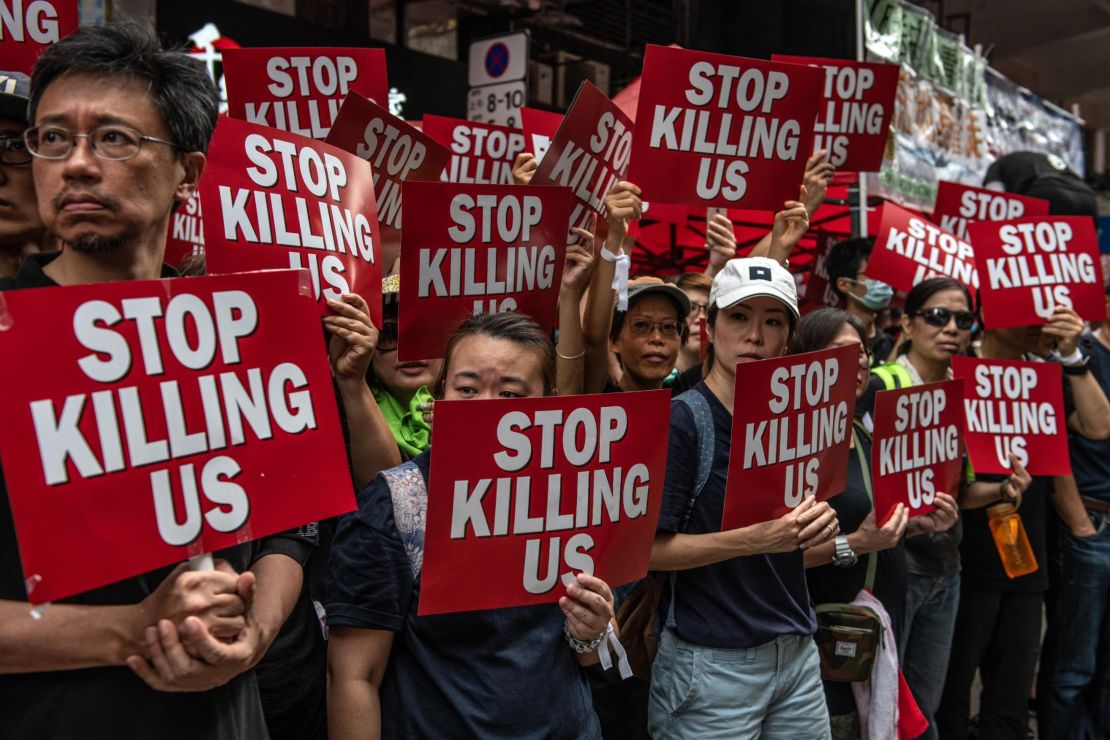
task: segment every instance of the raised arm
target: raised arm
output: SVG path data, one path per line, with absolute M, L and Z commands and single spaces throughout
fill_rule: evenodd
M 584 393 L 597 393 L 603 388 L 608 377 L 609 339 L 615 294 L 612 287 L 616 263 L 600 255 L 588 289 L 586 307 L 582 323 L 584 347 L 586 352 L 584 371 Z M 640 189 L 632 183 L 622 181 L 613 186 L 605 198 L 606 218 L 604 233 L 604 244 L 606 251 L 613 255 L 628 254 L 633 244 L 628 237 L 628 229 L 632 221 L 639 219 L 642 211 Z
M 581 301 L 594 269 L 595 259 L 592 252 L 593 234 L 576 226 L 572 231 L 581 240 L 579 244 L 568 245 L 559 296 L 559 330 L 556 348 L 557 365 L 556 370 L 558 394 L 563 395 L 575 395 L 583 392 L 584 363 L 585 354 L 581 321 Z
M 400 464 L 400 454 L 387 423 L 374 398 L 366 381 L 366 375 L 378 341 L 378 331 L 370 322 L 368 305 L 358 294 L 344 294 L 341 301 L 329 300 L 328 305 L 336 314 L 323 318 L 324 325 L 330 336 L 328 348 L 329 360 L 344 409 L 349 433 L 352 468 L 357 489 L 364 487 L 380 472 Z

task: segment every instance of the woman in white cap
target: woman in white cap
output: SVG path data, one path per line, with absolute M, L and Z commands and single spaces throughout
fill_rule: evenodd
M 649 728 L 655 738 L 829 738 L 829 724 L 814 640 L 815 621 L 807 589 L 802 551 L 835 537 L 838 531 L 836 516 L 828 504 L 809 498 L 782 518 L 728 531 L 720 531 L 729 456 L 733 402 L 736 364 L 783 356 L 798 318 L 795 281 L 781 265 L 767 257 L 730 260 L 714 280 L 707 317 L 709 374 L 672 405 L 668 458 L 659 528 L 651 558 L 651 569 L 672 573 L 660 607 L 664 628 L 652 675 Z M 699 492 L 700 441 L 706 433 L 713 434 L 711 467 Z

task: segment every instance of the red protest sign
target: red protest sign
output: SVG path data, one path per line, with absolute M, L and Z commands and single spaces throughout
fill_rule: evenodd
M 0 65 L 5 70 L 30 74 L 38 57 L 46 47 L 57 42 L 77 29 L 79 20 L 77 0 L 38 0 L 31 2 L 4 0 L 0 5 L 0 57 L 3 61 Z
M 778 518 L 800 504 L 807 495 L 822 501 L 845 490 L 851 427 L 855 404 L 860 348 L 858 344 L 787 357 L 738 364 L 736 374 L 737 397 L 745 400 L 734 408 L 729 466 L 722 525 L 723 531 Z
M 458 322 L 468 315 L 513 310 L 532 316 L 548 333 L 553 329 L 566 247 L 565 242 L 573 195 L 565 188 L 546 186 L 483 186 L 436 183 L 406 182 L 403 187 L 405 200 L 420 203 L 420 219 L 410 220 L 402 233 L 401 272 L 405 276 L 400 285 L 398 327 L 398 360 L 404 362 L 441 357 L 448 336 Z
M 369 162 L 373 168 L 376 207 L 380 221 L 382 264 L 388 273 L 399 253 L 402 212 L 401 182 L 405 180 L 437 180 L 450 156 L 446 149 L 426 135 L 390 113 L 386 109 L 356 93 L 351 93 L 342 106 L 326 141 Z
M 889 126 L 893 111 L 900 70 L 897 64 L 873 63 L 831 58 L 800 57 L 774 54 L 771 60 L 817 67 L 824 72 L 823 99 L 814 128 L 816 136 L 813 151 L 824 149 L 829 152 L 829 161 L 841 171 L 856 172 L 876 172 L 880 170 L 889 134 Z
M 962 478 L 962 458 L 961 431 L 964 425 L 963 382 L 957 379 L 942 382 L 878 392 L 875 401 L 871 464 L 876 521 L 881 525 L 886 522 L 897 504 L 902 503 L 908 508 L 910 518 L 934 511 L 935 494 L 939 492 L 955 495 Z
M 805 287 L 803 303 L 801 307 L 804 314 L 821 307 L 838 307 L 841 300 L 831 286 L 826 265 L 829 249 L 844 239 L 819 228 L 814 253 L 814 263 Z
M 163 262 L 177 269 L 187 257 L 204 253 L 204 242 L 202 212 L 199 191 L 195 191 L 185 203 L 171 213 L 169 228 Z
M 937 195 L 931 219 L 945 230 L 963 239 L 969 239 L 968 225 L 972 222 L 1010 220 L 1030 216 L 1048 216 L 1049 204 L 1044 199 L 1018 195 L 941 180 L 938 184 Z
M 941 229 L 921 216 L 888 202 L 883 207 L 881 220 L 874 247 L 867 265 L 868 276 L 887 283 L 897 290 L 909 291 L 917 284 L 932 277 L 948 276 L 966 285 L 974 296 L 979 283 L 971 244 Z
M 641 187 L 645 199 L 667 203 L 769 210 L 780 210 L 785 201 L 797 199 L 810 149 L 823 79 L 821 72 L 811 67 L 649 45 L 646 51 L 636 118 L 640 123 L 633 136 L 629 180 Z
M 223 50 L 222 56 L 229 115 L 235 118 L 320 140 L 327 136 L 344 100 L 350 92 L 356 92 L 383 105 L 389 103 L 385 53 L 383 49 L 357 48 L 235 48 Z
M 576 572 L 591 573 L 614 587 L 646 576 L 649 555 L 655 535 L 665 473 L 670 395 L 666 390 L 614 394 L 498 400 L 437 401 L 418 615 L 554 603 L 564 592 L 562 579 Z M 477 563 L 496 564 L 494 568 L 474 567 Z M 466 444 L 449 443 L 465 436 Z
M 449 149 L 452 155 L 448 168 L 443 175 L 444 180 L 454 183 L 496 184 L 513 185 L 512 165 L 517 155 L 526 150 L 524 134 L 520 130 L 502 126 L 432 115 L 426 115 L 423 119 L 422 130 L 433 139 Z
M 1043 324 L 1053 313 L 1056 306 L 1072 307 L 1085 320 L 1101 322 L 1107 319 L 1104 288 L 1097 236 L 1090 216 L 1049 216 L 1027 218 L 1001 222 L 979 222 L 971 224 L 969 228 L 975 247 L 975 257 L 980 273 L 985 276 L 981 296 L 984 324 L 990 329 Z
M 220 119 L 210 145 L 207 168 L 200 184 L 208 273 L 214 274 L 276 268 L 308 268 L 323 315 L 329 313 L 324 299 L 338 299 L 341 293 L 356 292 L 368 302 L 373 322 L 380 327 L 381 297 L 380 243 L 370 164 L 350 153 L 324 143 L 234 119 Z
M 522 107 L 521 112 L 521 121 L 525 139 L 525 150 L 531 152 L 538 161 L 542 161 L 551 143 L 563 121 L 564 116 L 560 114 L 527 107 Z
M 594 215 L 605 215 L 603 199 L 608 191 L 626 176 L 631 151 L 632 121 L 598 89 L 588 81 L 583 82 L 546 156 L 531 179 L 533 184 L 549 184 L 572 188 L 577 201 L 570 219 L 570 226 L 591 230 Z
M 0 365 L 0 380 L 7 389 L 0 400 L 5 423 L 0 430 L 0 452 L 31 602 L 49 602 L 195 556 L 351 510 L 354 500 L 332 383 L 319 323 L 305 272 L 285 270 L 241 275 L 107 283 L 6 292 L 0 298 L 9 321 L 0 334 L 0 351 L 21 361 Z M 52 326 L 50 352 L 42 352 L 43 327 Z
M 993 360 L 954 356 L 951 365 L 954 377 L 963 380 L 966 418 L 965 443 L 976 473 L 1010 473 L 1008 455 L 1012 453 L 1031 475 L 1062 475 L 1071 473 L 1063 400 L 1062 371 L 1058 363 Z

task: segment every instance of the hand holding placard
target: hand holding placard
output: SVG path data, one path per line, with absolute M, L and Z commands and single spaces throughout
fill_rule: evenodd
M 655 534 L 665 468 L 669 391 L 648 391 L 635 393 L 518 399 L 437 402 L 419 605 L 419 615 L 562 602 L 561 578 L 569 572 L 585 572 L 615 586 L 643 577 Z M 455 438 L 465 430 L 468 445 L 441 444 L 441 440 Z M 497 569 L 476 569 L 473 563 L 498 563 Z M 579 619 L 594 627 L 589 615 L 578 613 Z M 583 593 L 583 600 L 598 602 Z
M 734 406 L 731 449 L 722 531 L 780 518 L 812 497 L 820 501 L 845 490 L 851 426 L 855 402 L 859 345 L 849 345 L 806 354 L 739 364 L 736 371 L 736 398 L 745 401 Z

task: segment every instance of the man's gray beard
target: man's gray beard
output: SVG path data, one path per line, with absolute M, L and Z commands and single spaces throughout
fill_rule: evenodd
M 123 240 L 118 237 L 105 237 L 90 233 L 79 234 L 74 240 L 65 243 L 66 247 L 74 249 L 77 252 L 85 254 L 95 254 L 115 251 L 123 246 Z

